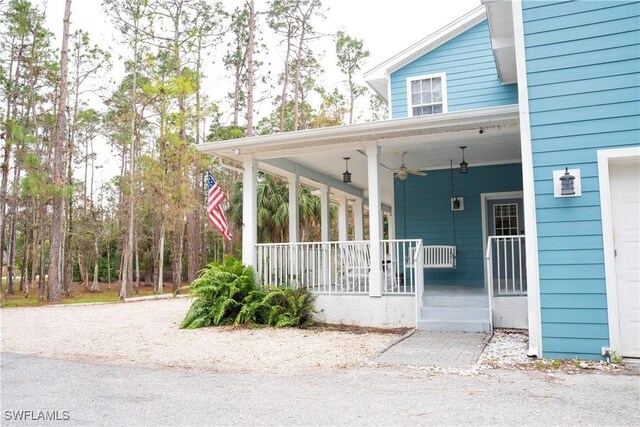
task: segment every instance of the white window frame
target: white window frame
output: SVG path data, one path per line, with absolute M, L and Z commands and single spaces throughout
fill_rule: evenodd
M 442 102 L 442 113 L 433 113 L 436 114 L 448 113 L 448 101 L 447 94 L 446 73 L 435 73 L 431 74 L 407 77 L 406 81 L 406 89 L 407 109 L 408 117 L 420 117 L 424 115 L 416 116 L 413 115 L 413 107 L 411 93 L 411 83 L 414 81 L 426 79 L 441 78 Z

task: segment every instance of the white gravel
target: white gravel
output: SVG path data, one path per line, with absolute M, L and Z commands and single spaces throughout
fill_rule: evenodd
M 503 369 L 536 370 L 551 372 L 557 371 L 572 374 L 591 371 L 615 371 L 623 369 L 623 365 L 613 364 L 608 364 L 602 361 L 588 361 L 575 359 L 571 360 L 556 360 L 531 358 L 526 355 L 528 347 L 528 336 L 526 331 L 505 329 L 497 329 L 494 333 L 490 341 L 481 355 L 473 371 L 485 371 L 489 369 L 499 368 Z
M 372 359 L 401 336 L 395 333 L 324 330 L 320 328 L 304 329 L 281 328 L 213 327 L 185 331 L 178 327 L 192 302 L 184 297 L 161 300 L 106 304 L 47 306 L 43 307 L 5 308 L 0 310 L 0 347 L 2 351 L 83 361 L 153 367 L 174 367 L 207 371 L 242 372 L 298 372 L 339 369 L 363 366 L 376 366 Z M 463 375 L 477 375 L 492 369 L 505 369 L 557 371 L 576 373 L 588 370 L 617 370 L 620 365 L 608 365 L 602 362 L 572 361 L 556 361 L 526 357 L 528 337 L 525 331 L 507 330 L 496 330 L 474 367 L 465 370 L 432 366 L 413 367 L 430 375 L 444 373 Z
M 77 360 L 154 367 L 175 367 L 208 371 L 243 372 L 297 372 L 345 368 L 366 365 L 373 356 L 398 338 L 398 334 L 380 333 L 354 333 L 313 329 L 208 327 L 194 330 L 183 330 L 178 327 L 192 302 L 184 297 L 175 299 L 94 305 L 72 305 L 1 309 L 1 351 Z

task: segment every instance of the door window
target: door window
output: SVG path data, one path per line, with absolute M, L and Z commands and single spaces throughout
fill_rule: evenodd
M 518 235 L 519 226 L 518 225 L 518 208 L 516 203 L 510 203 L 506 204 L 498 204 L 494 205 L 494 217 L 495 235 L 500 236 L 505 236 Z

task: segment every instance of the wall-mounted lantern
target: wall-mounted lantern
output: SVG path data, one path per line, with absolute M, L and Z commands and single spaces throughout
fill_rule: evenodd
M 561 183 L 561 196 L 570 196 L 575 195 L 575 190 L 574 185 L 575 177 L 568 172 L 568 168 L 565 168 L 565 172 L 559 179 Z
M 349 157 L 344 157 L 343 159 L 345 160 L 346 168 L 345 172 L 343 174 L 343 182 L 346 183 L 350 183 L 352 174 L 349 172 L 348 167 L 348 160 L 351 158 Z
M 464 198 L 462 197 L 456 197 L 458 196 L 451 198 L 451 210 L 454 211 L 463 211 L 464 209 Z
M 553 171 L 554 189 L 554 197 L 558 198 L 569 197 L 577 197 L 581 196 L 581 192 L 580 169 L 575 169 L 569 170 L 568 167 L 563 170 L 559 170 Z

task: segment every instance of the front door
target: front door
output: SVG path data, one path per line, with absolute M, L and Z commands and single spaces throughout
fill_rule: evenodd
M 493 289 L 494 295 L 525 295 L 527 290 L 526 281 L 525 254 L 524 229 L 524 214 L 522 197 L 503 199 L 489 199 L 486 206 L 487 218 L 487 235 L 501 237 L 497 239 L 492 239 Z
M 640 259 L 640 225 L 638 221 L 640 217 L 640 168 L 637 160 L 633 162 L 615 163 L 610 165 L 610 186 L 612 214 L 614 237 L 615 261 L 620 333 L 620 345 L 619 352 L 621 356 L 632 357 L 640 357 L 640 269 L 638 260 Z

